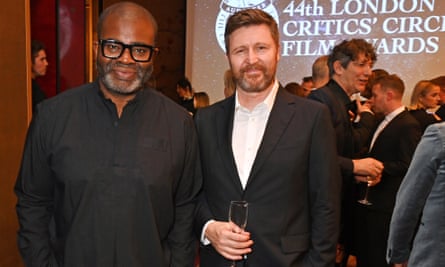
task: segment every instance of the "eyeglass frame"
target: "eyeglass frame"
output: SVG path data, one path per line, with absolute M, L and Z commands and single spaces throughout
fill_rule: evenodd
M 160 50 L 156 47 L 150 45 L 142 44 L 126 44 L 122 42 L 116 40 L 110 39 L 99 39 L 99 43 L 101 48 L 102 57 L 103 56 L 106 58 L 113 59 L 117 59 L 121 57 L 126 49 L 128 48 L 131 58 L 136 62 L 141 62 L 145 63 L 150 62 L 154 54 L 158 54 Z M 133 51 L 133 47 L 141 47 L 148 48 L 150 54 L 147 60 L 138 60 L 134 58 Z M 114 44 L 122 46 L 122 50 L 118 56 L 106 56 L 104 52 L 104 48 L 105 44 Z

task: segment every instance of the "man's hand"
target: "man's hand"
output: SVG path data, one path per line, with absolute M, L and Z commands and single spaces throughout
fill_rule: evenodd
M 358 99 L 357 97 L 356 101 L 357 109 L 357 114 L 360 114 L 364 112 L 368 112 L 373 113 L 371 109 L 371 105 L 370 105 L 369 101 L 366 101 L 366 102 L 362 104 L 359 97 Z
M 372 187 L 380 183 L 381 179 L 382 176 L 380 175 L 374 177 L 370 176 L 367 176 L 355 175 L 355 180 L 358 182 L 367 183 L 369 187 Z
M 363 159 L 354 159 L 353 162 L 353 171 L 354 175 L 359 176 L 368 177 L 366 176 L 375 177 L 381 176 L 384 167 L 382 162 L 379 161 L 373 158 L 365 158 Z
M 230 260 L 241 260 L 243 255 L 250 253 L 253 250 L 250 248 L 254 242 L 250 238 L 250 233 L 243 230 L 236 225 L 230 222 L 224 222 L 216 221 L 209 224 L 206 229 L 205 234 L 206 238 L 210 241 L 212 245 L 221 255 Z
M 408 266 L 407 262 L 403 263 L 397 263 L 392 266 L 396 267 L 407 267 Z

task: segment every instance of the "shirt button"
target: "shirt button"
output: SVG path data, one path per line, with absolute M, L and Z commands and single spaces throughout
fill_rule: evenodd
M 114 127 L 117 127 L 119 125 L 118 121 L 115 121 L 114 123 Z

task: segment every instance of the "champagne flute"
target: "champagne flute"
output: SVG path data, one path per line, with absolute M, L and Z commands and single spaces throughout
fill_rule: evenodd
M 358 200 L 358 203 L 369 206 L 373 204 L 368 200 L 369 189 L 371 184 L 371 182 L 372 180 L 370 176 L 368 176 L 366 177 L 367 181 L 367 185 L 364 198 L 360 200 Z
M 239 201 L 232 201 L 230 202 L 229 215 L 229 221 L 235 224 L 244 230 L 247 224 L 248 210 L 248 202 L 243 200 Z M 232 260 L 232 263 L 230 267 L 235 267 L 237 262 L 233 261 Z M 247 257 L 245 254 L 243 258 L 244 261 Z

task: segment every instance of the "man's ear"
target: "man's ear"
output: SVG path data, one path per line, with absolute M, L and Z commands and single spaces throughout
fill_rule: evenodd
M 393 90 L 389 89 L 388 88 L 385 92 L 386 96 L 386 98 L 389 102 L 390 101 L 394 98 L 394 94 L 395 94 Z
M 338 60 L 337 60 L 333 62 L 333 65 L 334 73 L 338 75 L 343 73 L 344 69 L 344 67 L 342 66 L 340 61 Z

